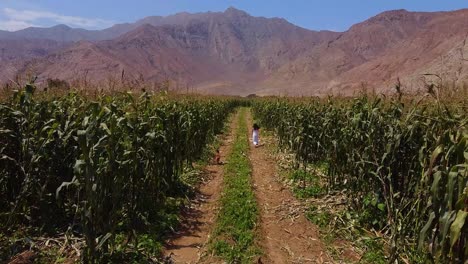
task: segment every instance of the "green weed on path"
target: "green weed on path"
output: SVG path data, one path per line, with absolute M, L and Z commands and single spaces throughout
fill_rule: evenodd
M 235 138 L 232 152 L 228 157 L 224 177 L 224 192 L 221 201 L 221 207 L 211 243 L 211 247 L 215 254 L 223 258 L 230 263 L 246 263 L 250 262 L 259 254 L 259 250 L 255 245 L 255 230 L 258 217 L 258 210 L 251 184 L 251 169 L 248 157 L 249 146 L 248 143 L 248 130 L 245 115 L 247 109 L 241 109 L 239 114 L 238 125 L 238 129 L 235 133 Z

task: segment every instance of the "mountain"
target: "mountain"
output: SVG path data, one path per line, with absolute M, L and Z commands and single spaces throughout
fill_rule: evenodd
M 428 13 L 399 10 L 384 12 L 361 23 L 355 25 L 332 41 L 315 47 L 311 49 L 298 59 L 285 64 L 274 76 L 257 85 L 260 94 L 285 94 L 285 86 L 291 87 L 286 94 L 293 95 L 316 95 L 333 93 L 338 94 L 351 94 L 365 86 L 369 89 L 374 89 L 379 92 L 391 92 L 399 77 L 407 90 L 414 91 L 423 87 L 424 73 L 441 74 L 447 77 L 446 81 L 462 84 L 467 81 L 468 67 L 467 61 L 462 58 L 463 49 L 468 49 L 468 45 L 464 45 L 467 36 L 468 20 L 468 9 L 451 12 L 440 12 Z M 454 72 L 458 75 L 455 79 L 450 76 Z
M 13 79 L 19 73 L 18 69 L 28 61 L 32 59 L 38 59 L 43 58 L 52 53 L 67 47 L 68 44 L 46 39 L 37 39 L 33 41 L 16 40 L 12 39 L 7 39 L 5 40 L 0 40 L 0 80 L 4 80 Z
M 36 72 L 41 80 L 50 77 L 71 80 L 86 76 L 89 80 L 103 84 L 114 78 L 120 78 L 123 72 L 127 78 L 136 78 L 149 82 L 171 81 L 173 88 L 190 87 L 202 92 L 220 94 L 261 94 L 318 95 L 331 93 L 351 94 L 365 85 L 378 91 L 386 91 L 394 85 L 399 77 L 408 89 L 415 90 L 422 86 L 421 80 L 426 72 L 440 74 L 458 84 L 468 81 L 468 48 L 465 40 L 468 26 L 468 9 L 449 12 L 409 12 L 403 9 L 385 12 L 353 26 L 345 32 L 315 31 L 300 28 L 281 18 L 270 18 L 254 17 L 241 10 L 230 8 L 223 12 L 191 13 L 181 13 L 165 17 L 148 17 L 133 23 L 115 25 L 110 28 L 98 31 L 90 31 L 60 26 L 45 29 L 31 28 L 15 32 L 8 32 L 6 37 L 0 31 L 0 47 L 9 41 L 24 41 L 35 39 L 34 44 L 17 45 L 14 49 L 6 47 L 7 53 L 16 54 L 14 66 L 10 57 L 8 70 L 0 70 L 0 80 L 13 73 Z
M 312 47 L 336 37 L 337 33 L 325 31 L 321 32 L 310 31 L 293 25 L 283 19 L 270 19 L 253 17 L 242 11 L 231 8 L 222 13 L 180 14 L 165 18 L 165 21 L 172 21 L 172 25 L 164 23 L 156 17 L 145 19 L 153 24 L 162 23 L 158 26 L 144 24 L 117 38 L 111 40 L 95 42 L 81 41 L 68 48 L 52 54 L 42 59 L 31 62 L 22 71 L 31 70 L 40 73 L 39 78 L 56 77 L 69 80 L 86 71 L 90 79 L 98 81 L 106 80 L 113 76 L 119 76 L 123 70 L 129 76 L 142 76 L 149 81 L 161 81 L 167 79 L 179 82 L 184 86 L 195 86 L 200 89 L 214 89 L 213 83 L 219 83 L 228 88 L 234 85 L 246 85 L 257 82 L 279 69 L 283 64 L 295 59 Z M 232 89 L 216 91 L 224 93 L 238 93 Z
M 420 17 L 423 19 L 422 24 L 416 27 L 418 30 L 390 47 L 377 58 L 373 59 L 341 76 L 342 83 L 355 83 L 359 80 L 368 80 L 369 83 L 388 87 L 394 85 L 399 76 L 407 88 L 413 90 L 420 88 L 422 79 L 424 79 L 423 74 L 436 74 L 442 76 L 445 82 L 462 84 L 468 81 L 468 61 L 464 53 L 468 54 L 468 45 L 466 45 L 468 22 L 468 9 L 452 12 L 443 12 L 427 14 L 413 13 L 413 17 Z M 363 73 L 370 73 L 371 77 Z
M 143 25 L 148 24 L 153 26 L 174 25 L 186 25 L 195 20 L 208 20 L 214 17 L 219 17 L 220 13 L 214 13 L 212 12 L 191 14 L 191 13 L 184 12 L 164 17 L 162 16 L 149 16 L 132 23 L 117 24 L 109 28 L 101 30 L 89 30 L 78 28 L 73 28 L 62 24 L 47 28 L 35 27 L 31 27 L 13 32 L 5 31 L 0 30 L 0 40 L 19 40 L 46 39 L 61 42 L 76 42 L 84 40 L 89 41 L 97 41 L 114 39 Z M 248 15 L 244 12 L 231 7 L 226 10 L 225 15 L 232 15 L 241 14 Z
M 53 52 L 63 48 L 68 45 L 65 43 L 61 43 L 56 41 L 45 39 L 38 39 L 33 41 L 13 40 L 0 40 L 0 63 L 5 62 L 13 61 L 14 60 L 43 57 Z

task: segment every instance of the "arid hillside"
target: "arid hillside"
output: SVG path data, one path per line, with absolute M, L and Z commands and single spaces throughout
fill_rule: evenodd
M 4 82 L 18 74 L 32 73 L 38 75 L 40 81 L 49 78 L 58 78 L 70 81 L 85 77 L 93 82 L 105 84 L 108 80 L 122 78 L 137 79 L 150 83 L 168 81 L 173 89 L 193 89 L 204 93 L 245 95 L 254 93 L 262 95 L 302 95 L 351 94 L 364 87 L 380 92 L 390 91 L 399 78 L 406 90 L 415 91 L 423 88 L 429 74 L 438 74 L 444 81 L 459 85 L 468 81 L 468 45 L 466 41 L 468 30 L 468 9 L 449 12 L 424 13 L 399 10 L 385 12 L 353 26 L 347 32 L 312 31 L 295 26 L 283 19 L 255 17 L 233 7 L 224 12 L 182 13 L 166 17 L 148 17 L 133 23 L 121 24 L 99 31 L 75 29 L 60 25 L 52 28 L 30 28 L 15 32 L 0 32 L 1 62 L 0 77 Z

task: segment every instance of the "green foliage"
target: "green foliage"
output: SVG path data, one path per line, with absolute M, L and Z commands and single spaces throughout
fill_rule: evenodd
M 258 250 L 254 244 L 255 230 L 258 218 L 258 211 L 254 193 L 251 187 L 251 169 L 248 154 L 249 149 L 248 136 L 248 130 L 245 118 L 246 108 L 240 110 L 238 122 L 239 126 L 236 132 L 232 151 L 229 155 L 226 162 L 224 176 L 224 189 L 220 203 L 221 208 L 217 220 L 211 244 L 214 253 L 222 257 L 229 263 L 247 263 L 252 262 L 254 257 L 258 254 Z
M 362 252 L 362 254 L 359 263 L 387 263 L 388 261 L 385 255 L 386 251 L 382 238 L 378 237 L 369 237 L 369 232 L 363 232 L 363 229 L 356 224 L 360 216 L 355 213 L 345 211 L 337 212 L 333 208 L 325 207 L 319 208 L 315 206 L 310 206 L 309 210 L 306 212 L 306 216 L 309 220 L 320 228 L 323 241 L 327 244 L 328 248 L 337 260 L 343 259 L 342 252 L 336 250 L 336 243 L 343 240 L 349 241 L 353 248 L 355 248 Z
M 321 187 L 320 182 L 320 178 L 316 175 L 310 172 L 300 169 L 292 172 L 290 177 L 294 184 L 293 191 L 296 197 L 300 198 L 304 198 L 317 197 L 325 193 L 325 190 Z
M 431 252 L 430 258 L 439 262 L 457 261 L 462 262 L 468 260 L 467 244 L 468 240 L 465 214 L 468 210 L 468 143 L 466 105 L 446 105 L 438 100 L 402 102 L 401 97 L 387 99 L 363 97 L 340 100 L 329 98 L 325 100 L 316 99 L 306 100 L 271 99 L 258 99 L 253 104 L 255 116 L 265 128 L 274 130 L 278 137 L 280 146 L 294 152 L 297 161 L 305 167 L 309 164 L 324 163 L 329 164 L 327 176 L 327 189 L 332 190 L 345 190 L 349 198 L 349 204 L 360 216 L 361 221 L 391 235 L 390 262 L 394 262 L 404 251 L 413 251 L 418 238 L 421 252 Z
M 316 208 L 312 206 L 309 209 L 306 213 L 306 217 L 313 223 L 318 226 L 322 228 L 324 228 L 328 226 L 330 222 L 332 216 L 329 212 L 325 211 L 320 211 Z
M 382 243 L 378 239 L 366 238 L 361 241 L 364 245 L 365 251 L 361 259 L 361 263 L 378 264 L 385 264 L 388 262 L 385 257 L 384 247 L 383 247 Z
M 370 227 L 374 228 L 378 230 L 383 230 L 384 226 L 381 220 L 385 218 L 387 214 L 386 210 L 386 206 L 383 200 L 383 198 L 378 195 L 371 193 L 373 194 L 368 194 L 363 197 L 363 205 L 362 209 L 359 213 L 358 217 L 361 225 Z
M 184 169 L 202 156 L 205 147 L 222 129 L 227 117 L 237 104 L 235 100 L 202 98 L 190 100 L 184 99 L 174 100 L 165 96 L 143 94 L 139 97 L 126 93 L 111 96 L 105 95 L 91 99 L 72 93 L 59 98 L 44 98 L 36 100 L 34 94 L 35 86 L 27 85 L 24 90 L 18 91 L 0 107 L 0 217 L 2 233 L 20 226 L 35 226 L 48 233 L 70 232 L 86 239 L 86 246 L 82 260 L 88 263 L 99 262 L 114 252 L 116 248 L 116 235 L 124 233 L 134 252 L 144 251 L 154 255 L 149 246 L 178 222 L 176 215 L 180 204 L 178 197 L 183 197 L 186 191 L 180 178 Z

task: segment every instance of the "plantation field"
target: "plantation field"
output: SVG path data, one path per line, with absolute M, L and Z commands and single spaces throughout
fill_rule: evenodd
M 409 99 L 362 96 L 355 98 L 238 98 L 171 95 L 165 93 L 119 94 L 87 96 L 72 92 L 61 96 L 35 92 L 34 86 L 28 86 L 6 97 L 0 104 L 0 262 L 36 263 L 173 263 L 180 259 L 192 263 L 388 263 L 419 263 L 430 261 L 437 263 L 462 263 L 468 260 L 468 128 L 467 103 L 465 99 L 446 101 L 430 96 Z M 260 148 L 249 143 L 254 121 L 261 126 Z M 216 195 L 203 189 L 211 182 L 219 182 Z
M 396 260 L 414 263 L 422 262 L 427 258 L 438 263 L 462 263 L 468 259 L 468 225 L 466 220 L 468 213 L 468 121 L 466 101 L 445 103 L 437 99 L 413 100 L 371 98 L 364 96 L 356 99 L 334 100 L 259 100 L 253 103 L 253 111 L 263 126 L 274 131 L 278 138 L 280 148 L 290 150 L 294 155 L 298 168 L 295 178 L 301 182 L 301 189 L 316 197 L 322 194 L 314 188 L 318 187 L 330 192 L 345 192 L 349 212 L 344 212 L 346 221 L 358 221 L 360 225 L 379 232 L 388 238 L 388 262 L 392 263 Z M 322 166 L 322 184 L 310 179 L 308 167 L 314 171 Z M 311 211 L 312 218 L 320 213 Z
M 28 86 L 23 90 L 18 92 L 5 103 L 0 105 L 0 244 L 1 251 L 0 259 L 4 260 L 31 247 L 34 242 L 25 240 L 24 237 L 57 236 L 64 237 L 65 241 L 58 242 L 63 251 L 76 237 L 80 243 L 75 243 L 81 259 L 85 263 L 116 261 L 148 261 L 161 250 L 161 236 L 177 223 L 177 209 L 190 188 L 181 179 L 184 170 L 202 158 L 207 146 L 224 127 L 224 123 L 236 105 L 236 101 L 225 99 L 170 99 L 162 95 L 158 96 L 121 94 L 113 96 L 101 96 L 90 99 L 73 93 L 59 98 L 34 99 L 34 86 Z M 44 256 L 44 262 L 53 261 Z

